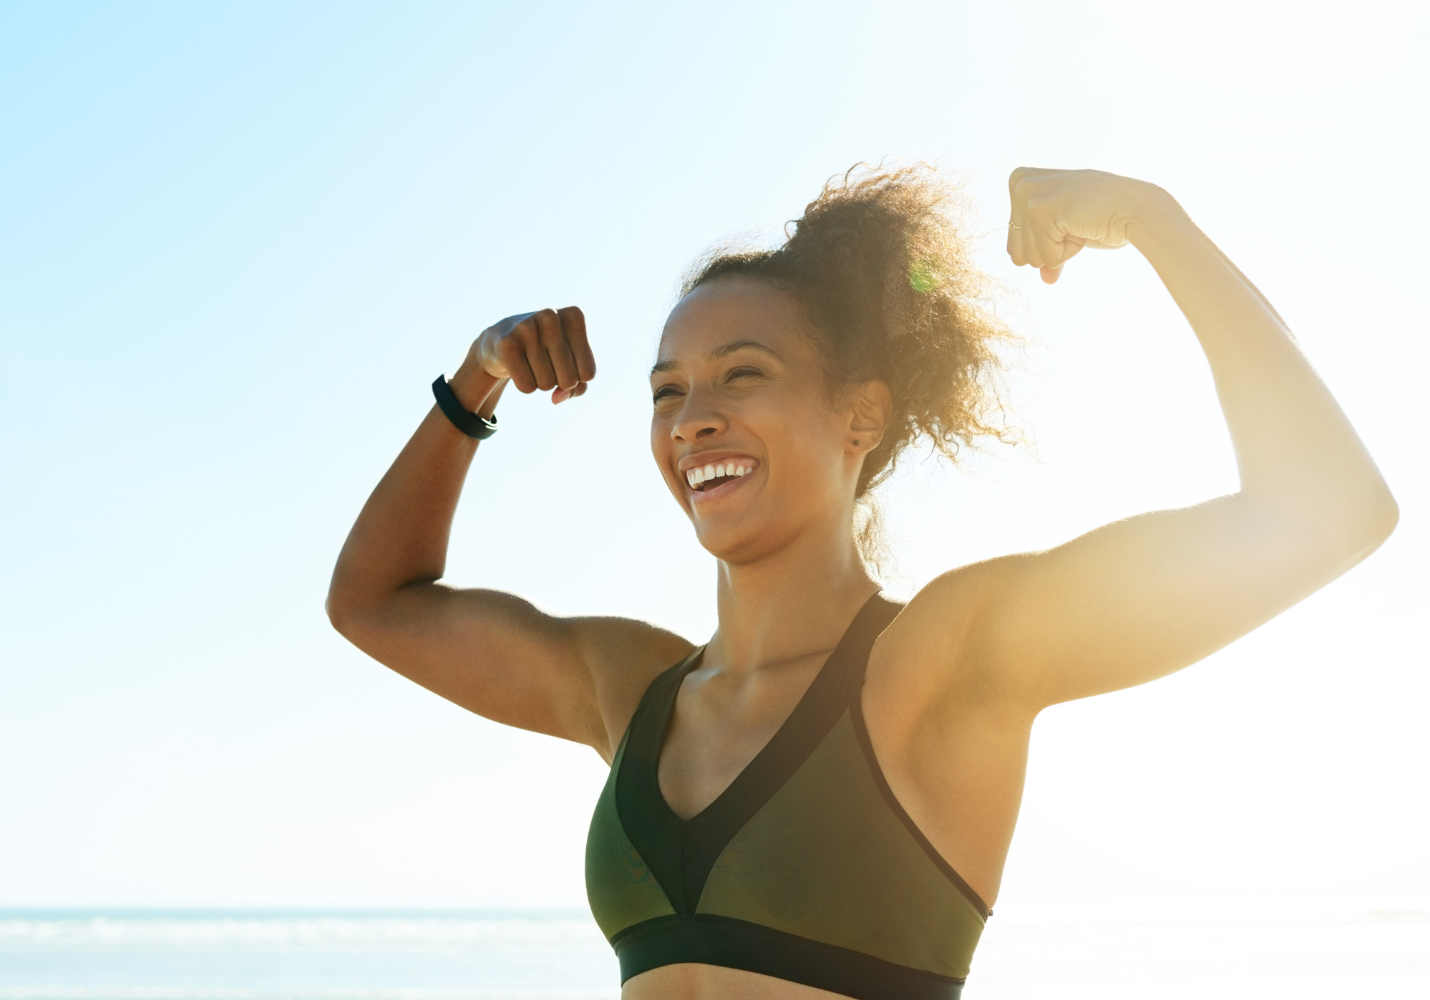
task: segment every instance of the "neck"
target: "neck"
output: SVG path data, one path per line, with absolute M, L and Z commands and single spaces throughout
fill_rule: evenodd
M 740 565 L 720 561 L 717 592 L 719 626 L 707 649 L 707 662 L 717 662 L 731 674 L 749 674 L 764 667 L 775 666 L 831 651 L 860 607 L 879 589 L 868 574 L 847 528 L 820 537 L 818 532 L 807 532 L 789 545 L 754 562 Z

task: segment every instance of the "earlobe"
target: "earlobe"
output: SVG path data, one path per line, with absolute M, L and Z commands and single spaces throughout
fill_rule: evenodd
M 872 380 L 861 385 L 856 394 L 851 415 L 850 430 L 853 434 L 851 445 L 858 450 L 870 451 L 877 447 L 881 441 L 889 419 L 892 407 L 888 386 L 881 380 Z

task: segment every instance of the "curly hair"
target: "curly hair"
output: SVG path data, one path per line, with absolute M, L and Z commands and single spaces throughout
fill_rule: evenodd
M 839 391 L 876 378 L 888 384 L 892 401 L 891 421 L 880 444 L 866 456 L 855 494 L 860 501 L 893 473 L 898 458 L 922 437 L 950 459 L 982 437 L 1007 440 L 999 389 L 1003 361 L 999 348 L 1018 341 L 988 306 L 989 279 L 971 263 L 968 242 L 947 214 L 957 192 L 932 167 L 922 164 L 886 170 L 861 164 L 830 180 L 800 218 L 786 225 L 786 241 L 776 249 L 714 253 L 696 262 L 682 283 L 681 296 L 717 278 L 742 277 L 769 282 L 793 295 L 805 310 L 832 389 Z M 868 537 L 876 530 L 871 522 L 860 534 Z

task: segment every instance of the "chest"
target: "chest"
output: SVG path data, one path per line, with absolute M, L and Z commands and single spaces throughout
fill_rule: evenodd
M 927 712 L 875 655 L 870 657 L 868 683 L 854 693 L 875 761 L 894 795 L 942 854 L 959 860 L 991 896 L 996 890 L 1021 801 L 1031 724 L 998 719 L 970 705 L 953 704 Z M 746 772 L 786 724 L 797 718 L 797 709 L 820 673 L 823 660 L 810 659 L 735 686 L 716 671 L 691 671 L 676 688 L 655 764 L 661 797 L 676 816 L 686 821 L 707 809 Z
M 693 964 L 721 966 L 849 996 L 922 996 L 914 984 L 936 983 L 940 997 L 956 995 L 988 912 L 977 895 L 938 855 L 891 794 L 872 751 L 858 699 L 868 647 L 858 656 L 832 656 L 789 710 L 752 716 L 763 723 L 721 735 L 717 747 L 734 752 L 711 763 L 688 759 L 687 768 L 715 798 L 684 803 L 688 816 L 675 812 L 660 779 L 678 796 L 697 786 L 672 783 L 671 747 L 700 751 L 701 725 L 691 725 L 677 743 L 677 701 L 684 674 L 675 671 L 653 685 L 627 732 L 596 810 L 587 847 L 587 885 L 594 915 L 615 948 L 626 980 L 669 967 Z
M 859 703 L 857 714 L 877 781 L 938 857 L 956 869 L 983 900 L 996 899 L 1021 803 L 1032 720 L 1008 720 L 978 709 L 977 702 L 957 700 L 934 709 L 910 687 L 876 650 L 868 662 L 868 680 L 849 698 Z M 752 766 L 788 723 L 798 725 L 799 707 L 821 672 L 821 661 L 797 663 L 739 687 L 723 682 L 717 671 L 691 671 L 676 689 L 655 764 L 659 792 L 669 810 L 684 822 L 700 815 L 752 770 Z
M 734 783 L 792 715 L 820 669 L 822 657 L 785 665 L 736 682 L 718 670 L 697 670 L 686 676 L 679 686 L 658 759 L 658 779 L 661 795 L 675 815 L 687 820 L 703 811 Z

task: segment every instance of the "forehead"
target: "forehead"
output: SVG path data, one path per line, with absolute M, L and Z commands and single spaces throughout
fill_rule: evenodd
M 791 295 L 767 283 L 743 278 L 720 278 L 701 285 L 683 298 L 670 313 L 662 333 L 657 359 L 657 367 L 686 366 L 715 356 L 720 349 L 736 342 L 747 341 L 766 346 L 784 358 L 792 359 L 810 351 L 803 309 Z

